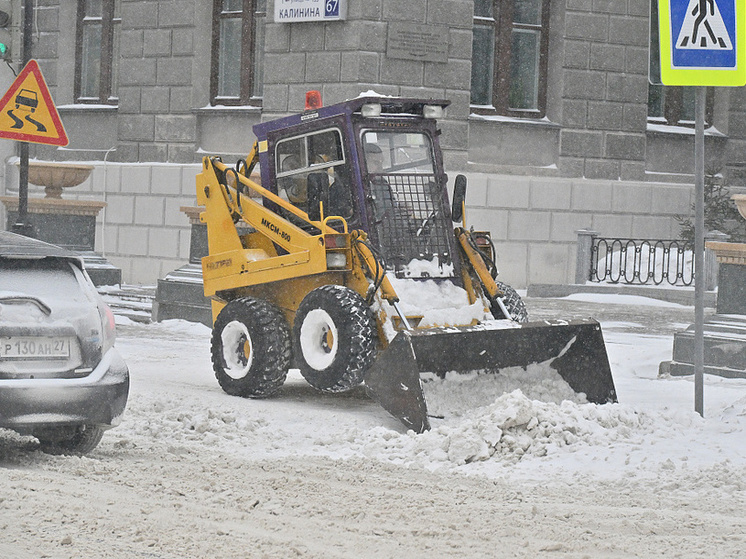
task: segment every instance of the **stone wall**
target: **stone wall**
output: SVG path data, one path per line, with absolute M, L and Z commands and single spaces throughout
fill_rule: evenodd
M 665 239 L 678 239 L 678 226 L 673 216 L 688 213 L 692 199 L 693 186 L 597 179 L 593 180 L 568 178 L 515 176 L 469 173 L 467 194 L 467 226 L 492 232 L 497 251 L 497 263 L 503 280 L 517 287 L 540 283 L 575 283 L 576 230 L 591 229 L 603 237 Z
M 649 19 L 649 3 L 645 0 L 591 2 L 582 0 L 567 0 L 564 18 L 564 44 L 561 130 L 559 149 L 559 166 L 563 175 L 593 179 L 643 180 L 645 172 L 648 69 Z
M 372 0 L 361 1 L 349 0 L 346 22 L 271 23 L 269 17 L 266 30 L 263 120 L 270 120 L 289 113 L 303 111 L 306 90 L 318 89 L 325 104 L 337 103 L 371 90 L 383 95 L 449 99 L 452 103 L 442 124 L 443 134 L 441 140 L 447 168 L 461 169 L 467 161 L 469 99 L 471 63 L 471 34 L 473 2 L 469 0 Z M 446 63 L 396 59 L 386 57 L 388 25 L 397 22 L 447 26 L 448 58 Z M 273 2 L 269 1 L 268 11 L 271 15 Z

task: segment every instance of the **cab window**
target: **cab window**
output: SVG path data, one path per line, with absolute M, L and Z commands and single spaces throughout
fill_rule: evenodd
M 366 159 L 366 167 L 369 174 L 394 174 L 399 173 L 434 174 L 434 169 L 430 139 L 426 134 L 420 133 L 385 131 L 365 131 L 362 138 L 363 142 L 363 149 Z
M 337 215 L 348 218 L 352 215 L 351 185 L 349 167 L 345 158 L 340 130 L 334 128 L 285 139 L 278 142 L 275 149 L 275 171 L 279 195 L 305 211 L 307 210 L 307 186 L 308 176 L 312 173 L 326 173 L 329 178 L 329 208 L 325 210 L 326 215 Z

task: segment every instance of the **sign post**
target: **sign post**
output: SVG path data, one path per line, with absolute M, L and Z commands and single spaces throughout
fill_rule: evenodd
M 0 137 L 20 141 L 19 194 L 19 208 L 16 222 L 11 228 L 13 232 L 33 237 L 33 228 L 28 219 L 28 188 L 29 142 L 60 146 L 67 146 L 68 138 L 37 62 L 30 59 L 33 8 L 29 0 L 24 0 L 23 36 L 23 54 L 24 66 L 8 90 L 0 100 Z
M 658 0 L 661 81 L 664 85 L 685 86 L 695 86 L 695 271 L 695 339 L 694 360 L 695 382 L 695 411 L 704 416 L 703 391 L 704 353 L 704 179 L 704 131 L 706 86 L 746 86 L 746 7 L 743 0 Z

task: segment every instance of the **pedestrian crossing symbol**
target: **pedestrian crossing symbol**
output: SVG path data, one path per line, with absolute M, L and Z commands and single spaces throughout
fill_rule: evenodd
M 0 101 L 0 137 L 19 141 L 59 146 L 66 146 L 69 142 L 60 118 L 38 64 L 35 60 L 31 60 L 20 72 Z
M 665 85 L 740 86 L 746 85 L 746 9 L 743 0 L 659 0 L 659 25 L 661 61 L 661 80 Z

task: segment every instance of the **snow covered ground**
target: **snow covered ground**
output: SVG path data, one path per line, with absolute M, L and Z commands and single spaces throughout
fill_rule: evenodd
M 566 299 L 527 299 L 532 318 L 596 317 L 601 321 L 620 404 L 600 406 L 583 403 L 540 374 L 524 384 L 520 378 L 475 379 L 498 385 L 499 393 L 476 408 L 433 422 L 433 430 L 421 435 L 410 433 L 359 390 L 341 395 L 319 395 L 293 372 L 278 398 L 248 401 L 223 394 L 213 376 L 209 359 L 209 329 L 180 321 L 144 325 L 119 318 L 117 345 L 132 371 L 130 402 L 122 426 L 107 432 L 100 446 L 87 458 L 42 455 L 32 439 L 0 431 L 0 558 L 59 558 L 430 557 L 746 557 L 746 380 L 705 378 L 705 418 L 695 415 L 692 378 L 658 378 L 658 362 L 671 358 L 673 333 L 693 321 L 693 309 L 640 297 L 579 295 Z

